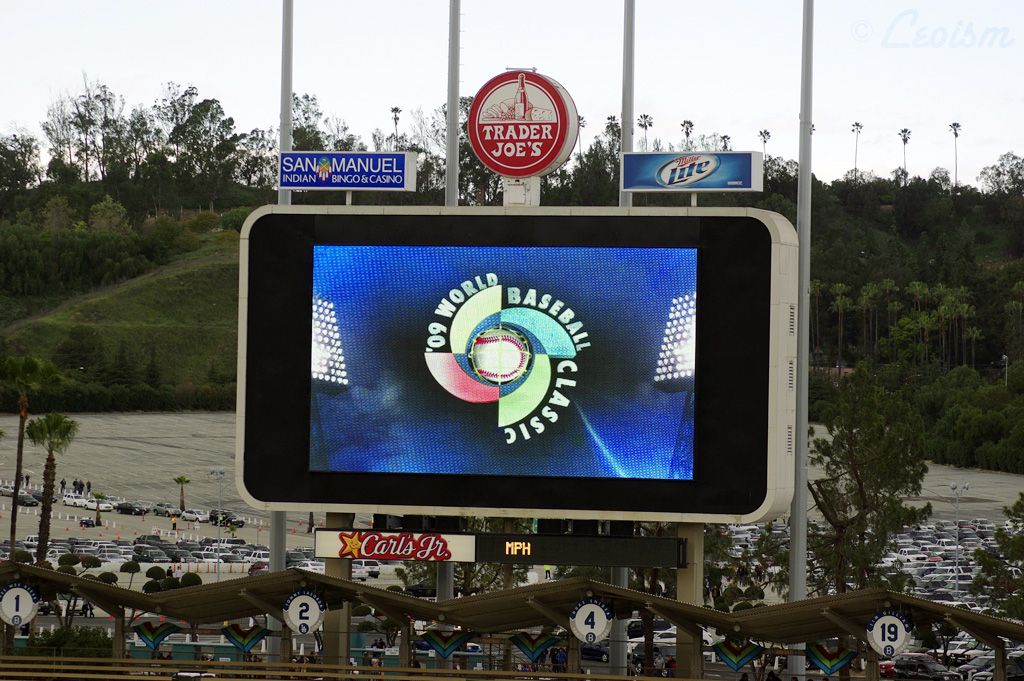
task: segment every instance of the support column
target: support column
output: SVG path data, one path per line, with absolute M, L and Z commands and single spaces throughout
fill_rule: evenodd
M 287 662 L 291 661 L 293 654 L 292 630 L 288 627 L 283 627 L 281 631 L 280 646 L 280 662 Z
M 513 671 L 512 666 L 512 644 L 509 638 L 505 637 L 502 642 L 502 671 Z M 503 586 L 506 591 L 515 588 L 514 579 L 514 565 L 510 563 L 502 566 L 503 574 Z M 506 517 L 503 521 L 503 533 L 510 534 L 515 531 L 515 519 Z
M 878 664 L 878 654 L 869 644 L 864 652 L 865 666 L 865 681 L 880 681 L 880 676 Z
M 677 537 L 687 541 L 687 567 L 676 569 L 676 588 L 678 601 L 702 607 L 704 603 L 703 591 L 704 585 L 703 563 L 704 559 L 704 525 L 700 523 L 677 523 Z M 685 642 L 686 634 L 677 637 L 677 677 L 694 679 L 703 677 L 703 658 L 701 653 L 702 635 L 698 630 L 689 632 L 691 641 Z
M 326 612 L 323 625 L 324 663 L 330 665 L 348 665 L 351 655 L 351 639 L 350 635 L 351 623 L 351 606 L 347 601 L 341 609 L 331 609 Z M 351 559 L 327 558 L 325 562 L 325 576 L 347 579 L 351 579 Z M 353 529 L 354 513 L 328 513 L 325 522 L 325 528 L 339 531 Z
M 610 653 L 609 658 L 610 666 L 607 673 L 617 675 L 628 675 L 627 664 L 626 619 L 617 617 L 613 620 L 610 641 Z M 612 567 L 611 572 L 611 582 L 613 586 L 628 588 L 628 567 Z
M 573 674 L 577 674 L 581 672 L 581 659 L 580 640 L 574 635 L 568 636 L 567 652 L 567 672 Z
M 112 655 L 116 659 L 122 659 L 127 657 L 124 618 L 125 615 L 123 606 L 119 606 L 108 612 L 113 616 L 114 622 Z

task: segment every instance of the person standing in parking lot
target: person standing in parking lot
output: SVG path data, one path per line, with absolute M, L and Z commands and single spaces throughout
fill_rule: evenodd
M 64 496 L 65 492 L 66 485 L 66 481 L 63 477 L 60 483 L 60 492 L 61 496 Z

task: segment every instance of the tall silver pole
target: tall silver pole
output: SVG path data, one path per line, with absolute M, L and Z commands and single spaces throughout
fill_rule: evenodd
M 622 114 L 620 138 L 620 149 L 622 153 L 633 151 L 633 111 L 634 89 L 634 67 L 635 5 L 635 0 L 624 0 L 623 74 L 622 79 Z M 620 191 L 619 202 L 619 207 L 632 207 L 632 193 Z
M 634 70 L 635 0 L 624 0 L 623 68 L 622 83 L 622 115 L 620 135 L 621 152 L 632 151 L 632 130 L 634 87 Z M 613 622 L 609 650 L 610 674 L 628 675 L 626 624 L 625 619 L 615 619 Z M 611 572 L 611 585 L 627 588 L 628 586 L 629 567 L 612 567 Z M 632 193 L 619 191 L 619 207 L 632 207 Z
M 801 87 L 797 218 L 799 295 L 798 306 L 796 435 L 794 493 L 790 516 L 790 578 L 789 601 L 805 600 L 807 594 L 807 559 L 808 403 L 808 370 L 810 354 L 809 322 L 810 249 L 812 129 L 813 41 L 813 0 L 804 0 L 801 65 Z M 804 677 L 803 644 L 794 647 L 796 655 L 794 672 L 800 679 Z
M 460 38 L 460 0 L 449 0 L 450 8 L 449 33 L 448 80 L 446 143 L 446 176 L 445 206 L 458 206 L 459 163 L 459 76 Z
M 280 108 L 280 139 L 279 146 L 281 153 L 292 151 L 292 107 L 293 89 L 292 80 L 293 26 L 293 14 L 294 0 L 283 0 L 281 93 Z M 291 190 L 278 188 L 278 205 L 291 205 Z
M 293 87 L 292 83 L 293 47 L 293 20 L 294 0 L 283 0 L 282 33 L 282 57 L 280 113 L 280 151 L 284 153 L 292 150 L 292 109 Z M 270 553 L 269 570 L 280 571 L 285 569 L 286 537 L 285 533 L 286 517 L 285 513 L 280 511 L 271 511 L 269 524 L 270 536 Z M 268 643 L 269 661 L 279 661 L 281 640 L 279 636 L 271 636 Z M 278 205 L 291 205 L 291 191 L 278 188 Z M 268 628 L 277 632 L 282 631 L 282 623 L 268 615 Z

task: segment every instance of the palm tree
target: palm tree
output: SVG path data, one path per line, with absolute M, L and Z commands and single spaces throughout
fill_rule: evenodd
M 95 523 L 97 527 L 99 527 L 101 518 L 100 511 L 100 506 L 102 501 L 106 500 L 107 496 L 106 494 L 99 492 L 94 491 L 91 493 L 96 502 L 96 508 Z
M 391 107 L 391 112 L 394 123 L 395 130 L 394 137 L 394 149 L 397 149 L 398 141 L 398 128 L 399 116 L 402 111 L 399 107 Z
M 949 127 L 954 137 L 954 194 L 957 194 L 958 176 L 958 157 L 957 142 L 962 125 L 957 122 L 952 122 Z
M 770 132 L 766 129 L 759 131 L 758 136 L 761 139 L 763 147 L 763 155 L 766 156 L 766 144 L 770 137 Z
M 732 138 L 728 135 L 722 135 L 720 138 L 722 146 L 722 151 L 730 151 L 729 146 Z
M 179 484 L 180 490 L 180 509 L 183 513 L 186 510 L 184 498 L 184 485 L 189 484 L 191 481 L 184 474 L 173 479 L 176 484 Z
M 647 131 L 653 124 L 653 120 L 651 116 L 647 114 L 641 114 L 638 120 L 638 125 L 644 132 L 644 151 L 647 151 Z
M 837 357 L 838 377 L 842 377 L 842 369 L 843 361 L 842 357 L 843 339 L 843 327 L 845 312 L 852 307 L 852 302 L 850 298 L 845 295 L 849 290 L 849 286 L 843 283 L 834 283 L 830 289 L 830 291 L 835 297 L 829 308 L 831 312 L 837 313 L 838 317 L 838 334 Z
M 690 146 L 690 137 L 695 124 L 689 119 L 682 121 L 681 126 L 685 139 L 685 151 L 689 151 L 691 147 Z
M 904 172 L 904 178 L 908 177 L 907 171 L 906 152 L 906 147 L 911 135 L 911 130 L 907 128 L 903 128 L 898 133 L 903 143 L 903 158 L 904 162 L 903 166 Z
M 852 131 L 855 135 L 855 154 L 854 177 L 854 182 L 857 183 L 857 161 L 859 142 L 859 134 L 863 129 L 863 125 L 859 122 L 854 122 L 852 125 Z
M 582 155 L 582 130 L 586 127 L 587 123 L 584 116 L 580 115 L 578 117 L 578 125 L 579 131 L 578 138 L 579 146 L 578 151 L 578 155 Z
M 39 542 L 37 548 L 36 563 L 41 566 L 45 560 L 49 542 L 52 506 L 55 486 L 56 462 L 55 454 L 65 452 L 77 434 L 79 425 L 76 421 L 62 414 L 51 412 L 44 417 L 33 419 L 26 424 L 26 434 L 33 445 L 45 447 L 47 454 L 43 478 L 43 495 L 39 527 Z
M 57 368 L 48 362 L 30 357 L 16 358 L 15 357 L 0 358 L 0 384 L 6 384 L 18 392 L 19 422 L 14 481 L 13 482 L 10 543 L 13 548 L 17 535 L 17 524 L 20 488 L 23 472 L 23 465 L 25 430 L 28 419 L 28 393 L 46 385 L 50 385 L 61 379 Z

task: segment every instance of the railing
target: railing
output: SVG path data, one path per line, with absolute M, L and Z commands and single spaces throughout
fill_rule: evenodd
M 0 679 L 36 680 L 145 681 L 182 681 L 186 679 L 217 678 L 264 680 L 331 680 L 346 679 L 352 681 L 532 681 L 622 681 L 622 676 L 539 672 L 438 669 L 406 669 L 291 662 L 286 663 L 85 658 L 27 657 L 29 656 L 0 656 Z

